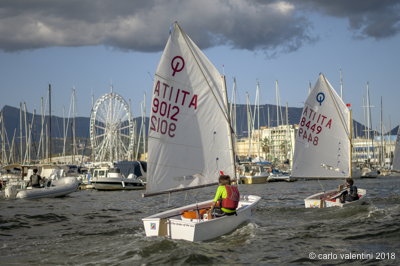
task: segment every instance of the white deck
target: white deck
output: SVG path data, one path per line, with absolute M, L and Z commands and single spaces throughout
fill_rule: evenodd
M 257 196 L 250 195 L 241 197 L 237 211 L 237 215 L 226 216 L 209 220 L 203 219 L 182 220 L 181 213 L 186 210 L 190 210 L 198 208 L 208 208 L 212 202 L 211 200 L 195 204 L 193 204 L 156 214 L 142 219 L 145 226 L 146 236 L 166 236 L 172 239 L 181 239 L 191 241 L 203 241 L 213 239 L 230 232 L 237 228 L 241 224 L 247 220 L 252 216 L 252 210 L 261 198 Z
M 355 205 L 360 204 L 365 200 L 366 196 L 366 190 L 364 189 L 358 189 L 358 193 L 360 197 L 359 200 L 349 202 L 341 203 L 339 199 L 340 198 L 332 199 L 326 199 L 329 198 L 334 198 L 338 194 L 337 190 L 332 190 L 327 192 L 323 192 L 317 193 L 308 197 L 304 200 L 305 202 L 305 208 L 316 208 L 337 207 L 342 207 Z

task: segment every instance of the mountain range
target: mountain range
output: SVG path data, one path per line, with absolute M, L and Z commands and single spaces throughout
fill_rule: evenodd
M 288 107 L 287 116 L 285 107 L 278 107 L 275 105 L 266 104 L 260 105 L 259 126 L 276 126 L 279 118 L 280 124 L 286 124 L 286 116 L 290 124 L 298 124 L 301 116 L 302 108 L 294 107 Z M 6 135 L 6 141 L 11 144 L 14 135 L 15 133 L 15 142 L 19 143 L 20 113 L 20 109 L 5 105 L 1 111 L 3 115 Z M 248 116 L 247 105 L 243 104 L 236 104 L 236 128 L 238 137 L 247 137 L 248 133 Z M 89 130 L 90 122 L 90 117 L 75 117 L 76 129 L 76 137 L 81 142 L 87 143 L 90 136 Z M 69 122 L 71 130 L 72 119 L 65 118 L 65 122 L 63 117 L 51 116 L 51 135 L 53 139 L 63 139 L 63 124 Z M 41 118 L 39 114 L 36 114 L 32 127 L 32 142 L 34 143 L 39 141 L 41 129 Z M 353 129 L 357 136 L 361 137 L 365 136 L 365 126 L 357 121 L 353 120 Z M 136 124 L 136 130 L 138 134 L 141 125 L 142 117 L 136 117 L 134 120 Z M 26 112 L 26 120 L 28 124 L 32 121 L 33 113 Z M 397 126 L 384 135 L 397 135 L 398 126 Z M 250 111 L 254 115 L 255 106 L 251 104 Z M 145 118 L 146 131 L 147 131 L 149 118 Z M 257 116 L 254 123 L 257 129 L 258 124 Z M 70 129 L 67 137 L 71 138 L 72 134 Z M 49 116 L 45 116 L 45 121 L 49 121 Z M 25 123 L 25 119 L 23 115 L 23 124 Z M 277 119 L 277 113 L 281 114 Z M 375 132 L 371 132 L 373 137 Z

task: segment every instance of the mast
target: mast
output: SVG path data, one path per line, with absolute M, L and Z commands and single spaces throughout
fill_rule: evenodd
M 248 137 L 249 143 L 248 154 L 248 158 L 251 158 L 252 138 L 253 133 L 252 130 L 253 126 L 252 121 L 252 117 L 250 105 L 250 101 L 248 92 L 246 92 L 247 113 L 248 131 Z
M 5 147 L 5 135 L 4 118 L 4 107 L 3 110 L 1 112 L 0 123 L 1 121 L 1 132 L 2 150 L 2 158 L 1 163 L 3 164 L 7 164 L 6 152 Z
M 24 115 L 25 131 L 25 146 L 24 163 L 25 163 L 27 157 L 28 147 L 28 130 L 29 132 L 27 117 L 27 113 L 26 102 L 24 102 Z
M 14 128 L 14 132 L 11 146 L 10 150 L 10 154 L 9 159 L 12 160 L 11 163 L 15 163 L 16 161 L 14 149 L 15 145 L 16 129 L 17 128 Z
M 28 150 L 27 157 L 28 163 L 31 163 L 31 153 L 32 137 L 32 130 L 33 126 L 36 113 L 36 109 L 34 109 L 30 125 L 29 126 L 29 131 L 28 146 Z
M 134 137 L 136 132 L 136 125 L 133 121 L 133 118 L 131 117 L 127 119 L 130 119 L 129 123 L 130 122 L 132 121 L 133 123 L 132 122 L 133 128 L 133 141 L 135 141 Z M 133 145 L 132 150 L 128 150 L 128 154 L 127 159 L 129 160 L 133 160 L 133 154 L 134 156 L 133 151 L 134 147 Z M 132 113 L 131 109 L 132 103 L 131 98 L 128 99 L 129 111 L 129 115 L 133 114 Z
M 22 102 L 20 102 L 20 129 L 19 127 L 20 135 L 20 163 L 23 164 L 23 142 L 22 144 L 23 140 L 23 132 L 22 134 L 23 130 L 22 117 Z
M 384 164 L 384 149 L 383 132 L 383 99 L 381 95 L 380 117 L 380 123 L 381 139 L 381 155 L 380 157 L 381 161 L 380 165 L 383 166 Z
M 233 85 L 231 101 L 230 105 L 230 109 L 231 121 L 233 124 L 233 129 L 236 135 L 237 130 L 236 119 L 236 85 L 236 79 L 234 76 L 233 81 Z
M 367 160 L 370 161 L 370 127 L 371 129 L 370 120 L 370 112 L 369 95 L 369 82 L 367 82 L 366 89 L 367 89 L 366 104 L 366 108 L 367 126 Z
M 389 156 L 390 164 L 391 166 L 393 162 L 392 149 L 392 137 L 391 118 L 389 115 L 389 136 L 388 134 L 389 138 Z
M 350 134 L 349 138 L 350 142 L 349 157 L 349 176 L 351 179 L 353 174 L 352 167 L 352 160 L 353 146 L 352 141 L 353 129 L 352 114 L 352 110 L 349 106 L 349 124 Z
M 277 127 L 278 127 L 280 123 L 279 116 L 279 98 L 278 87 L 278 83 L 277 79 L 275 83 L 276 97 L 276 109 L 277 123 Z
M 285 155 L 287 159 L 289 157 L 287 152 L 291 152 L 290 153 L 290 155 L 292 154 L 291 147 L 292 147 L 290 133 L 290 127 L 288 119 L 288 102 L 286 102 L 286 138 L 288 138 L 288 140 L 286 140 L 286 153 Z M 290 146 L 289 145 L 289 140 L 290 142 Z M 289 150 L 289 146 L 290 148 L 290 151 Z
M 340 96 L 342 100 L 343 98 L 343 86 L 342 71 L 340 67 Z
M 51 111 L 52 113 L 51 106 L 51 85 L 50 83 L 48 89 L 49 107 L 49 116 L 48 137 L 48 158 L 50 163 L 52 159 L 52 140 L 51 132 L 52 128 L 51 123 Z
M 372 140 L 375 139 L 371 136 L 370 135 L 370 131 L 372 128 L 371 108 L 370 101 L 369 86 L 369 82 L 367 82 L 367 107 L 368 127 L 368 143 L 370 138 L 371 137 L 372 155 L 372 159 L 376 159 L 375 158 L 374 141 Z M 368 148 L 368 156 L 369 154 L 369 146 Z
M 260 126 L 260 97 L 259 82 L 257 81 L 256 91 L 257 105 L 257 118 L 258 136 L 258 156 L 260 159 L 260 152 L 261 145 L 260 133 L 261 135 Z
M 44 133 L 45 115 L 44 101 L 42 96 L 41 98 L 41 134 L 40 138 L 41 148 L 41 159 L 42 161 L 45 157 L 45 150 Z
M 63 105 L 63 155 L 62 155 L 65 160 L 66 153 L 65 155 L 66 149 L 66 133 L 65 118 L 65 108 Z
M 75 155 L 77 154 L 76 149 L 76 113 L 75 98 L 76 92 L 75 88 L 73 88 L 72 97 L 72 112 L 73 116 L 72 121 L 73 124 L 72 129 L 72 142 L 73 147 L 72 152 L 72 162 L 76 161 L 75 160 Z
M 236 171 L 236 161 L 234 145 L 234 141 L 232 131 L 233 131 L 232 128 L 229 114 L 227 117 L 228 121 L 228 135 L 230 140 L 230 144 L 229 148 L 231 151 L 232 160 L 233 166 L 234 172 L 233 170 L 234 176 L 234 178 L 232 179 L 236 180 L 236 184 L 240 183 L 238 181 L 238 177 Z M 223 89 L 224 99 L 226 110 L 228 107 L 228 101 L 226 83 L 226 79 L 224 75 L 222 75 Z
M 142 118 L 143 128 L 143 133 L 142 131 L 143 137 L 143 148 L 144 160 L 147 160 L 146 149 L 146 128 L 145 124 L 146 114 L 146 93 L 144 93 L 143 104 Z

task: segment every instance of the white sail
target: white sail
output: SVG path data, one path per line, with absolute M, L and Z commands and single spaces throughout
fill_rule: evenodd
M 146 191 L 146 195 L 162 192 L 195 187 L 216 183 L 220 172 L 234 176 L 234 169 L 233 152 L 231 142 L 228 112 L 226 100 L 224 79 L 213 65 L 195 44 L 182 30 L 176 22 L 167 43 L 155 74 L 149 130 L 148 155 L 148 173 Z
M 394 153 L 393 162 L 392 170 L 395 170 L 400 171 L 400 126 L 399 129 L 397 133 L 397 137 L 396 142 Z
M 296 135 L 292 174 L 293 177 L 310 177 L 321 178 L 350 177 L 351 158 L 350 154 L 351 150 L 350 145 L 351 136 L 350 125 L 350 112 L 340 97 L 321 73 L 314 88 L 310 93 L 306 101 L 299 124 L 299 129 Z

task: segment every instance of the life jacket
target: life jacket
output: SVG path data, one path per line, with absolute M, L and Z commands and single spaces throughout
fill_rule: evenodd
M 225 186 L 227 193 L 227 198 L 222 199 L 222 208 L 223 208 L 231 210 L 236 210 L 238 206 L 240 198 L 240 194 L 238 190 L 237 186 L 235 186 L 225 185 Z

